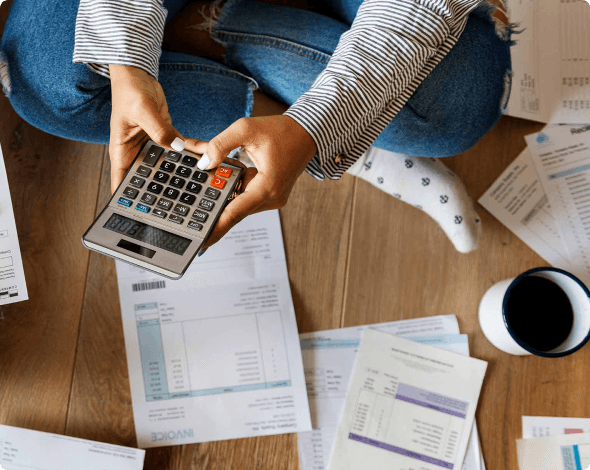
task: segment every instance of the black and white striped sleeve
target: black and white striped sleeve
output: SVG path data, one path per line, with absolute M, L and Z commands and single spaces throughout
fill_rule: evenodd
M 404 105 L 420 84 L 455 44 L 465 27 L 468 15 L 482 0 L 364 0 L 349 31 L 343 34 L 335 51 L 325 70 L 317 78 L 311 88 L 298 99 L 285 113 L 299 123 L 311 134 L 319 151 L 305 170 L 317 179 L 338 179 L 367 149 Z
M 75 43 L 73 62 L 86 64 L 97 73 L 109 77 L 108 64 L 128 65 L 140 68 L 157 78 L 165 21 L 167 13 L 162 0 L 80 0 L 75 29 Z

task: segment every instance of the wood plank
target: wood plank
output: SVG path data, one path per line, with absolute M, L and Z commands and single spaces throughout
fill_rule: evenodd
M 0 94 L 0 136 L 9 182 L 30 300 L 2 307 L 5 320 L 0 320 L 0 423 L 59 433 L 64 431 L 88 260 L 88 252 L 81 246 L 80 237 L 93 218 L 103 149 L 96 145 L 81 144 L 51 136 L 27 124 L 13 110 L 7 98 Z M 0 7 L 2 26 L 5 20 L 9 5 L 5 4 Z
M 482 334 L 477 319 L 479 301 L 487 289 L 500 280 L 513 277 L 530 268 L 548 264 L 480 206 L 478 210 L 483 222 L 484 234 L 480 248 L 467 255 L 457 253 L 434 221 L 419 211 L 389 196 L 363 181 L 359 181 L 354 205 L 350 251 L 350 267 L 345 296 L 345 326 L 442 314 L 457 314 L 462 332 L 469 334 L 470 348 L 473 355 L 489 362 L 477 415 L 486 464 L 491 469 L 500 468 L 517 470 L 515 439 L 522 437 L 520 419 L 523 414 L 563 416 L 589 416 L 589 404 L 579 398 L 585 396 L 589 371 L 584 365 L 590 363 L 590 348 L 585 348 L 568 358 L 548 359 L 533 357 L 514 357 L 496 350 Z M 541 129 L 544 125 L 506 117 L 471 151 L 443 161 L 463 179 L 471 195 L 477 199 L 526 146 L 523 136 Z

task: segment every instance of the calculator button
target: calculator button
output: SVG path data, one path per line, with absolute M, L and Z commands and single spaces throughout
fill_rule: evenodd
M 176 165 L 168 161 L 163 161 L 161 165 L 160 166 L 160 170 L 168 172 L 172 172 L 175 170 L 176 166 Z
M 154 167 L 162 153 L 164 149 L 160 147 L 154 145 L 152 146 L 151 146 L 143 160 L 143 164 L 152 167 Z
M 203 183 L 207 181 L 207 173 L 201 172 L 196 170 L 192 177 L 192 179 L 198 182 Z
M 193 221 L 189 221 L 187 225 L 187 227 L 198 231 L 202 230 L 203 226 L 202 224 Z
M 151 173 L 151 169 L 148 168 L 143 166 L 139 166 L 136 170 L 136 173 L 141 176 L 146 177 L 148 177 Z
M 220 177 L 215 177 L 210 181 L 211 186 L 221 189 L 223 189 L 227 181 L 227 180 L 219 178 Z
M 133 176 L 130 181 L 129 184 L 138 188 L 142 188 L 145 183 L 145 179 L 135 176 Z
M 153 180 L 161 183 L 166 183 L 169 178 L 169 176 L 168 174 L 161 171 L 159 171 L 154 175 Z
M 226 167 L 218 167 L 215 173 L 216 176 L 225 177 L 223 178 L 228 178 L 231 176 L 232 170 Z
M 182 160 L 182 164 L 190 167 L 194 167 L 196 165 L 197 161 L 198 160 L 194 157 L 188 156 L 184 156 Z
M 190 168 L 182 166 L 179 166 L 177 170 L 176 169 L 176 174 L 180 176 L 187 177 L 189 176 L 191 172 Z
M 160 209 L 154 209 L 152 213 L 152 215 L 163 219 L 166 218 L 167 214 L 166 212 Z
M 176 199 L 177 198 L 179 194 L 179 190 L 168 187 L 164 192 L 163 195 L 172 199 Z
M 193 193 L 198 194 L 202 187 L 200 184 L 192 182 L 189 182 L 186 188 L 186 190 Z
M 184 219 L 174 214 L 170 214 L 169 218 L 167 219 L 173 222 L 178 224 L 182 224 L 184 220 Z
M 181 195 L 180 200 L 182 202 L 190 205 L 194 203 L 196 199 L 196 196 L 185 192 Z
M 144 193 L 140 200 L 146 204 L 151 205 L 153 205 L 157 198 L 153 194 L 145 193 Z
M 173 211 L 178 214 L 181 215 L 185 216 L 189 213 L 190 209 L 188 206 L 185 206 L 180 204 L 176 204 Z
M 118 203 L 124 206 L 129 207 L 132 205 L 132 201 L 126 198 L 120 197 L 119 196 Z
M 129 187 L 127 187 L 123 192 L 124 195 L 132 199 L 135 199 L 138 194 L 139 191 L 136 189 Z
M 198 206 L 199 207 L 208 211 L 211 211 L 215 204 L 215 203 L 206 199 L 201 199 Z
M 205 212 L 199 210 L 195 210 L 192 216 L 192 217 L 202 223 L 203 223 L 207 220 L 208 216 L 209 215 Z
M 147 186 L 147 190 L 153 193 L 158 194 L 164 189 L 163 185 L 153 182 L 152 182 Z
M 204 196 L 205 196 L 212 199 L 218 199 L 218 198 L 221 193 L 221 191 L 215 189 L 210 187 L 208 187 L 204 194 Z
M 151 209 L 150 207 L 140 203 L 137 203 L 135 207 L 136 209 L 144 213 L 149 213 Z
M 172 201 L 162 198 L 160 198 L 157 204 L 158 207 L 162 209 L 168 210 L 172 207 L 173 203 Z
M 182 188 L 184 185 L 186 181 L 186 180 L 183 179 L 175 176 L 175 177 L 172 178 L 169 184 L 172 186 L 179 188 Z
M 166 159 L 171 161 L 174 162 L 178 162 L 181 156 L 181 154 L 177 152 L 172 151 L 168 151 L 167 155 L 165 157 Z

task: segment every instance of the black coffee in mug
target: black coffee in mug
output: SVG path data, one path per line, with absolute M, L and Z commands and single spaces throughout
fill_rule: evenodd
M 548 279 L 535 276 L 526 276 L 513 285 L 506 300 L 504 312 L 507 325 L 512 331 L 513 335 L 517 337 L 524 343 L 538 351 L 546 352 L 556 348 L 566 340 L 572 329 L 574 318 L 573 309 L 569 298 L 559 285 Z

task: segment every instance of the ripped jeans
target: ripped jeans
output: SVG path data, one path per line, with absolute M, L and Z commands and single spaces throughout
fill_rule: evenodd
M 225 64 L 186 54 L 163 51 L 159 66 L 159 80 L 165 93 L 173 125 L 186 137 L 209 140 L 240 118 L 251 114 L 255 87 L 289 106 L 309 88 L 325 67 L 341 36 L 349 27 L 362 0 L 322 0 L 330 16 L 308 11 L 259 3 L 254 0 L 228 0 L 212 30 L 213 38 L 226 47 Z M 75 21 L 79 2 L 75 0 L 14 0 L 0 44 L 0 76 L 4 89 L 15 111 L 30 124 L 48 133 L 72 140 L 108 144 L 110 132 L 111 96 L 110 80 L 73 61 Z M 425 80 L 373 144 L 377 147 L 414 156 L 441 157 L 459 154 L 470 148 L 494 126 L 501 116 L 508 99 L 511 83 L 510 37 L 513 29 L 498 30 L 490 16 L 490 4 L 483 4 L 470 14 L 466 27 L 458 42 Z M 188 0 L 164 0 L 169 20 L 181 11 Z

